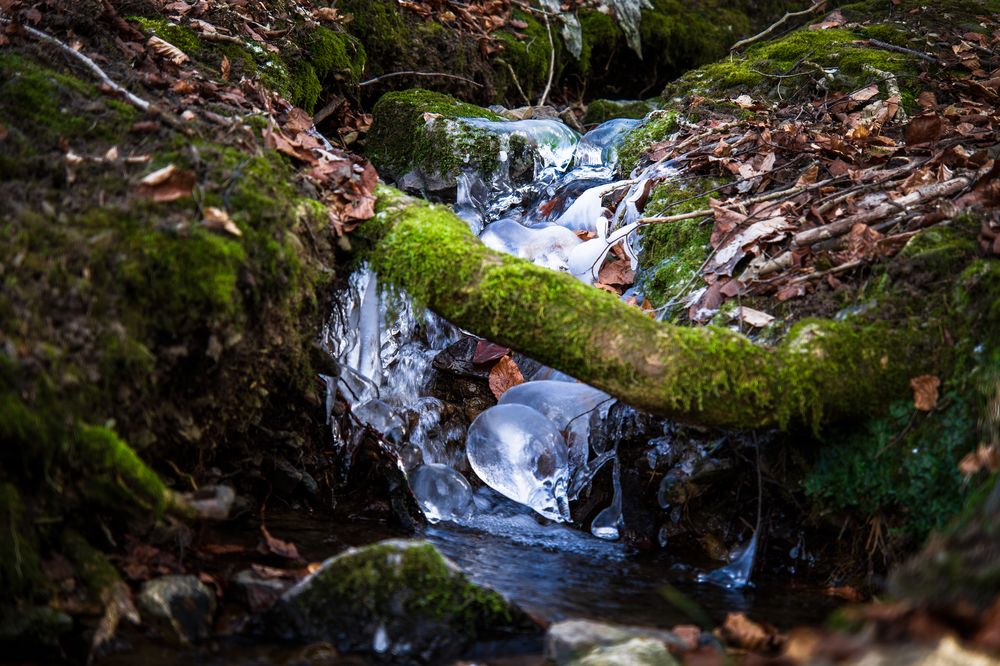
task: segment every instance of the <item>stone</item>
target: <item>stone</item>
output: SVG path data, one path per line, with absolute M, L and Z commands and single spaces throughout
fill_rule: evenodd
M 285 640 L 330 642 L 341 652 L 360 652 L 386 659 L 405 662 L 443 663 L 477 641 L 538 632 L 538 627 L 519 609 L 496 592 L 473 583 L 432 545 L 422 540 L 388 540 L 372 545 L 351 549 L 324 562 L 320 568 L 287 592 L 271 612 L 269 625 Z
M 660 641 L 649 638 L 633 638 L 621 643 L 596 648 L 581 658 L 567 662 L 567 666 L 679 666 L 679 662 L 675 659 Z
M 231 583 L 235 589 L 235 596 L 246 604 L 252 613 L 261 613 L 271 608 L 291 586 L 291 581 L 263 576 L 252 569 L 246 569 L 239 572 L 231 579 Z
M 578 619 L 559 622 L 550 626 L 545 636 L 545 657 L 561 665 L 573 663 L 592 653 L 597 648 L 608 647 L 626 643 L 634 639 L 654 641 L 666 651 L 668 645 L 683 650 L 686 644 L 682 639 L 667 631 L 638 627 L 614 625 L 595 621 Z
M 144 583 L 138 598 L 138 605 L 145 622 L 160 629 L 165 637 L 173 638 L 184 644 L 191 644 L 211 637 L 216 603 L 214 592 L 195 577 L 190 575 L 168 575 L 153 579 Z

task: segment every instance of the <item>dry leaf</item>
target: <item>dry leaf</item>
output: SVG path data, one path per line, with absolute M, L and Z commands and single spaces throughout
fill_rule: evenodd
M 271 535 L 264 524 L 262 523 L 260 527 L 265 543 L 268 552 L 290 560 L 303 561 L 303 559 L 299 553 L 295 544 L 291 542 L 284 541 Z
M 770 631 L 763 626 L 751 620 L 744 613 L 731 613 L 727 615 L 721 630 L 723 636 L 727 641 L 750 651 L 757 651 L 772 645 L 776 636 L 774 630 Z
M 751 308 L 744 306 L 736 308 L 732 315 L 732 319 L 745 323 L 756 328 L 761 328 L 765 327 L 774 321 L 775 317 L 767 313 Z
M 222 60 L 220 64 L 220 75 L 223 80 L 228 81 L 230 76 L 231 68 L 231 62 L 227 56 L 223 55 Z
M 159 56 L 172 62 L 177 65 L 181 65 L 189 60 L 188 56 L 177 47 L 158 37 L 152 35 L 147 42 L 151 49 Z
M 489 376 L 489 386 L 491 391 L 498 400 L 506 390 L 524 382 L 524 378 L 520 370 L 517 365 L 510 356 L 503 356 L 491 370 Z
M 981 445 L 974 451 L 967 454 L 959 463 L 959 469 L 962 474 L 967 477 L 971 476 L 982 470 L 986 470 L 991 473 L 997 472 L 1000 468 L 1000 451 L 995 443 L 990 445 Z
M 179 169 L 171 164 L 163 168 L 153 172 L 141 179 L 136 189 L 136 194 L 143 197 L 149 198 L 156 202 L 161 203 L 172 201 L 191 195 L 195 182 L 195 175 L 193 171 Z
M 914 404 L 917 409 L 923 411 L 931 411 L 936 407 L 938 400 L 938 391 L 940 384 L 940 379 L 933 375 L 922 375 L 909 380 L 914 393 Z
M 942 134 L 944 130 L 944 123 L 940 116 L 934 113 L 927 113 L 913 118 L 907 125 L 904 131 L 905 140 L 907 145 L 914 145 L 936 141 Z
M 204 218 L 201 224 L 208 229 L 214 231 L 222 231 L 238 237 L 242 236 L 242 232 L 238 227 L 231 219 L 225 210 L 215 207 L 207 207 L 204 211 Z
M 511 350 L 509 348 L 484 340 L 479 340 L 474 351 L 472 359 L 473 364 L 485 364 L 499 359 L 509 354 Z

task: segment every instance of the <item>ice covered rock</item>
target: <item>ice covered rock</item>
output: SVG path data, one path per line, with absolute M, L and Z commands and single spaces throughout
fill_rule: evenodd
M 575 150 L 574 161 L 574 166 L 601 166 L 613 169 L 617 162 L 617 150 L 623 141 L 626 134 L 640 124 L 640 120 L 618 118 L 604 122 L 588 132 L 582 137 Z
M 474 509 L 472 490 L 467 480 L 456 470 L 446 465 L 430 463 L 417 466 L 408 475 L 409 484 L 415 498 L 430 523 L 459 519 L 468 515 Z
M 570 520 L 567 486 L 569 477 L 568 451 L 564 438 L 552 421 L 536 410 L 520 404 L 505 404 L 493 407 L 480 414 L 469 428 L 466 443 L 466 452 L 472 469 L 483 482 L 506 497 L 529 507 L 546 518 L 560 522 Z

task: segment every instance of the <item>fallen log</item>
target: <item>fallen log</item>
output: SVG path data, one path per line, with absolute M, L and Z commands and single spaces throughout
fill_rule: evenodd
M 908 379 L 925 371 L 930 355 L 922 354 L 906 327 L 867 322 L 812 320 L 797 323 L 777 348 L 766 348 L 727 328 L 689 328 L 659 322 L 612 295 L 557 272 L 487 249 L 447 207 L 429 204 L 383 186 L 378 191 L 377 215 L 358 231 L 372 242 L 371 262 L 381 279 L 403 288 L 419 302 L 471 332 L 520 351 L 607 392 L 640 409 L 690 423 L 722 427 L 786 426 L 802 422 L 816 427 L 825 421 L 871 412 L 908 390 Z

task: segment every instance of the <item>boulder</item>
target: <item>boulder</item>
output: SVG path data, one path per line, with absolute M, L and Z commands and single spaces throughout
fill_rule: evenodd
M 145 622 L 159 629 L 165 637 L 175 639 L 184 644 L 190 644 L 209 638 L 212 632 L 213 618 L 216 608 L 216 601 L 214 592 L 195 577 L 190 575 L 167 575 L 148 581 L 143 584 L 138 600 L 138 605 Z

